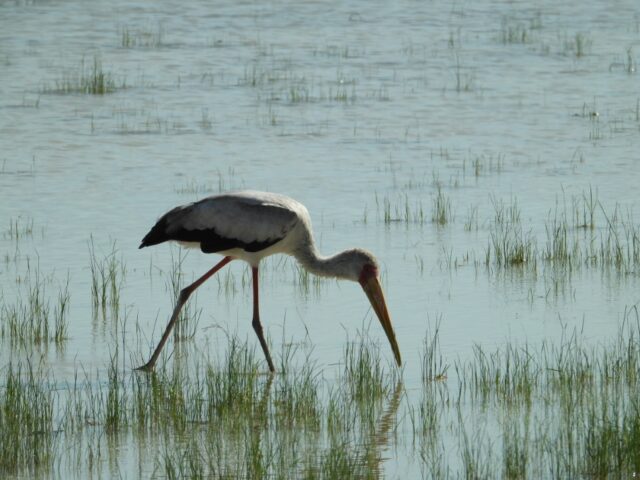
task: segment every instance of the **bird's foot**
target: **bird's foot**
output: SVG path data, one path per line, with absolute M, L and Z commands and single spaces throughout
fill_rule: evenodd
M 139 367 L 133 369 L 136 371 L 149 372 L 153 371 L 153 369 L 154 365 L 150 362 L 147 363 Z

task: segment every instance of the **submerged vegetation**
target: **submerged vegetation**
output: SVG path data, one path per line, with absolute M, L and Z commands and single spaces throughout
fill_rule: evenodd
M 520 211 L 516 201 L 506 206 L 501 202 L 492 199 L 495 210 L 495 216 L 490 234 L 489 244 L 486 251 L 485 262 L 487 266 L 494 264 L 502 268 L 525 266 L 535 270 L 536 266 L 536 251 L 535 242 L 530 232 L 526 231 L 521 222 Z
M 56 80 L 54 86 L 47 85 L 42 89 L 42 93 L 47 94 L 76 94 L 103 95 L 113 93 L 118 90 L 126 88 L 126 81 L 118 81 L 114 75 L 107 71 L 103 70 L 102 61 L 96 55 L 88 65 L 83 58 L 77 71 L 71 71 L 64 73 L 60 79 Z
M 194 351 L 184 356 L 179 349 L 191 347 L 201 312 L 196 306 L 185 310 L 174 353 L 151 375 L 130 370 L 141 354 L 132 350 L 122 304 L 122 289 L 127 269 L 114 242 L 101 255 L 91 239 L 89 246 L 89 275 L 94 313 L 116 325 L 106 366 L 89 372 L 77 365 L 71 377 L 60 379 L 50 366 L 29 356 L 9 360 L 0 371 L 0 471 L 1 475 L 47 477 L 76 469 L 79 475 L 99 475 L 110 470 L 123 449 L 144 457 L 140 469 L 144 476 L 174 478 L 230 477 L 237 478 L 381 478 L 390 451 L 402 450 L 424 477 L 457 478 L 461 476 L 519 478 L 542 477 L 625 477 L 640 469 L 640 413 L 635 393 L 640 385 L 640 315 L 636 306 L 626 309 L 613 336 L 593 344 L 581 331 L 565 327 L 561 339 L 532 344 L 511 341 L 492 349 L 476 344 L 469 355 L 459 358 L 443 355 L 440 345 L 441 315 L 424 336 L 422 351 L 412 360 L 420 363 L 420 379 L 409 388 L 404 383 L 405 372 L 394 367 L 366 332 L 345 343 L 340 363 L 327 366 L 316 363 L 309 338 L 302 343 L 288 343 L 283 332 L 276 376 L 267 375 L 261 356 L 255 356 L 255 342 L 226 333 L 220 337 L 211 359 Z M 546 269 L 629 268 L 638 262 L 636 231 L 619 206 L 607 214 L 593 188 L 567 203 L 561 200 L 545 221 L 547 240 L 541 252 L 525 230 L 522 210 L 515 197 L 506 202 L 492 197 L 493 218 L 479 223 L 473 208 L 462 230 L 471 234 L 469 223 L 486 230 L 490 241 L 487 256 L 491 268 Z M 61 287 L 54 307 L 46 293 L 55 282 L 29 263 L 19 282 L 24 291 L 13 304 L 2 298 L 2 341 L 25 352 L 51 342 L 60 343 L 68 336 L 68 282 Z M 261 275 L 282 276 L 299 283 L 301 293 L 323 288 L 287 258 L 265 262 Z M 187 282 L 182 273 L 185 257 L 179 253 L 163 276 L 170 296 Z M 250 289 L 250 279 L 229 274 L 218 279 L 218 294 L 231 296 Z M 12 222 L 11 232 L 25 230 Z
M 124 286 L 129 272 L 115 241 L 97 247 L 90 239 L 87 277 L 94 320 L 111 325 L 107 364 L 87 370 L 77 363 L 63 379 L 43 358 L 48 344 L 63 345 L 69 334 L 69 279 L 60 285 L 29 262 L 16 281 L 19 293 L 11 302 L 5 291 L 0 300 L 0 341 L 19 353 L 0 368 L 0 475 L 48 477 L 70 469 L 96 476 L 108 471 L 125 450 L 141 457 L 141 473 L 151 477 L 381 478 L 391 451 L 400 451 L 424 476 L 437 478 L 624 477 L 640 469 L 640 427 L 635 393 L 640 385 L 640 316 L 636 305 L 626 309 L 614 335 L 594 343 L 580 331 L 564 328 L 562 338 L 534 343 L 508 341 L 495 348 L 476 344 L 461 358 L 441 353 L 442 316 L 424 336 L 422 350 L 411 359 L 420 378 L 405 386 L 405 372 L 390 364 L 383 349 L 365 333 L 345 342 L 342 357 L 337 364 L 318 364 L 310 339 L 290 343 L 283 332 L 275 376 L 267 375 L 262 357 L 255 355 L 255 344 L 221 328 L 210 358 L 197 347 L 202 309 L 193 301 L 184 309 L 174 336 L 174 350 L 153 374 L 141 374 L 130 369 L 144 354 L 144 340 L 131 338 Z M 476 204 L 461 222 L 453 216 L 449 195 L 455 193 L 455 179 L 446 187 L 436 177 L 425 189 L 432 193 L 432 217 L 425 216 L 417 180 L 403 197 L 377 197 L 376 217 L 385 229 L 437 223 L 439 234 L 458 228 L 460 234 L 488 241 L 484 256 L 470 251 L 459 261 L 451 250 L 444 264 L 451 269 L 472 263 L 490 273 L 513 271 L 560 278 L 586 268 L 625 276 L 640 264 L 640 237 L 630 212 L 617 205 L 607 210 L 593 187 L 567 200 L 563 194 L 544 218 L 532 219 L 514 195 L 506 200 L 490 196 L 491 213 L 485 216 Z M 332 283 L 309 274 L 288 257 L 274 257 L 264 262 L 260 273 L 265 279 L 288 282 L 303 299 L 322 294 Z M 151 284 L 158 274 L 164 282 L 164 292 L 173 298 L 190 281 L 185 275 L 186 255 L 173 251 L 166 270 L 150 264 L 148 274 Z M 220 296 L 231 298 L 251 292 L 251 275 L 227 269 L 210 283 Z M 34 221 L 12 221 L 4 240 L 13 245 L 30 239 Z M 544 225 L 545 239 L 535 238 L 533 223 Z M 416 254 L 420 275 L 425 276 L 425 261 Z
M 99 257 L 96 253 L 93 237 L 89 243 L 91 284 L 91 294 L 94 317 L 100 313 L 104 319 L 108 312 L 115 318 L 117 318 L 120 306 L 120 299 L 126 268 L 123 259 L 118 257 L 118 253 L 115 242 L 112 242 L 110 252 L 103 257 Z
M 128 26 L 124 26 L 119 29 L 121 47 L 126 49 L 135 48 L 161 48 L 164 44 L 164 38 L 165 34 L 163 26 L 160 24 L 156 27 L 145 26 L 138 28 L 133 28 Z
M 202 311 L 197 306 L 197 291 L 191 299 L 183 308 L 178 318 L 176 326 L 173 333 L 174 340 L 194 338 Z M 171 269 L 168 275 L 166 290 L 172 296 L 174 309 L 178 300 L 181 289 L 187 286 L 192 281 L 185 281 L 182 266 L 186 255 L 183 251 L 179 251 L 175 255 L 172 250 L 172 256 Z
M 541 268 L 567 274 L 581 268 L 591 268 L 614 269 L 622 273 L 631 272 L 640 267 L 640 230 L 635 224 L 633 212 L 615 204 L 612 210 L 607 210 L 599 200 L 596 192 L 590 187 L 588 191 L 572 198 L 568 205 L 566 199 L 556 202 L 555 207 L 548 212 L 544 225 L 545 238 L 539 238 L 531 222 L 522 220 L 522 211 L 516 197 L 510 198 L 508 202 L 491 196 L 490 200 L 493 210 L 493 217 L 482 219 L 477 205 L 470 206 L 462 223 L 463 231 L 476 235 L 483 231 L 487 231 L 487 245 L 483 254 L 473 251 L 467 251 L 457 258 L 453 250 L 448 252 L 446 264 L 450 267 L 468 263 L 471 258 L 475 259 L 476 266 L 483 265 L 490 269 L 525 268 L 534 273 Z M 426 222 L 422 201 L 419 195 L 406 193 L 403 197 L 375 196 L 376 218 L 385 224 L 422 225 Z M 436 183 L 431 220 L 439 226 L 456 229 L 450 199 L 444 194 L 440 183 Z M 363 223 L 367 223 L 368 212 L 365 210 Z
M 12 303 L 0 293 L 0 338 L 7 339 L 12 346 L 22 346 L 36 344 L 45 344 L 52 342 L 59 345 L 67 338 L 68 328 L 68 314 L 70 297 L 69 288 L 69 278 L 67 277 L 64 283 L 58 287 L 57 297 L 52 306 L 52 300 L 47 293 L 47 289 L 54 285 L 53 279 L 45 276 L 40 272 L 39 265 L 32 267 L 28 262 L 27 269 L 18 286 L 18 291 Z
M 597 192 L 592 188 L 567 200 L 564 196 L 556 201 L 555 207 L 548 211 L 546 218 L 522 218 L 522 209 L 516 196 L 507 201 L 489 196 L 493 214 L 489 217 L 483 216 L 477 204 L 469 206 L 465 218 L 457 223 L 452 211 L 451 200 L 445 195 L 441 182 L 435 182 L 432 203 L 431 221 L 438 226 L 479 238 L 486 234 L 486 247 L 482 253 L 470 248 L 458 254 L 454 248 L 443 250 L 446 258 L 443 264 L 450 268 L 471 263 L 477 268 L 483 266 L 492 271 L 511 269 L 526 270 L 534 274 L 553 272 L 553 276 L 567 276 L 580 269 L 613 269 L 625 275 L 640 268 L 640 228 L 636 225 L 633 212 L 617 204 L 608 210 L 598 198 Z M 375 195 L 375 218 L 384 225 L 425 225 L 427 221 L 423 206 L 421 192 L 416 189 L 401 195 Z M 424 271 L 424 259 L 417 253 L 415 257 L 419 265 L 419 271 Z M 368 212 L 365 207 L 363 223 L 368 223 Z M 543 225 L 544 237 L 536 233 L 540 231 L 538 225 Z
M 232 335 L 219 359 L 187 369 L 177 361 L 149 375 L 132 372 L 123 364 L 120 350 L 115 351 L 104 377 L 76 370 L 74 382 L 61 386 L 47 367 L 16 360 L 3 367 L 0 394 L 0 469 L 5 476 L 28 472 L 41 477 L 57 468 L 71 468 L 78 463 L 95 474 L 105 470 L 111 458 L 107 444 L 143 450 L 148 442 L 158 443 L 152 463 L 142 467 L 146 475 L 176 478 L 207 476 L 302 478 L 378 478 L 387 451 L 404 444 L 425 475 L 456 478 L 469 472 L 512 478 L 535 477 L 629 476 L 640 467 L 640 427 L 635 393 L 640 382 L 640 319 L 636 308 L 627 311 L 616 336 L 597 346 L 590 346 L 577 331 L 567 331 L 559 341 L 533 345 L 509 343 L 491 352 L 476 345 L 471 358 L 455 360 L 452 368 L 443 360 L 439 342 L 439 321 L 433 334 L 426 334 L 422 356 L 422 381 L 416 393 L 405 391 L 400 372 L 383 361 L 377 346 L 365 335 L 348 344 L 333 380 L 302 351 L 284 351 L 277 376 L 265 375 L 253 349 Z M 80 440 L 90 446 L 83 450 L 68 448 Z

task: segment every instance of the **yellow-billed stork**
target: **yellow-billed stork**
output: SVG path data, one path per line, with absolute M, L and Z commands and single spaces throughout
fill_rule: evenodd
M 327 257 L 320 255 L 316 248 L 312 233 L 310 216 L 304 205 L 289 197 L 273 193 L 253 191 L 241 191 L 207 197 L 196 202 L 174 208 L 162 216 L 142 240 L 139 249 L 169 241 L 176 241 L 184 245 L 199 247 L 203 253 L 218 253 L 225 257 L 195 282 L 181 290 L 173 313 L 162 337 L 150 359 L 140 370 L 152 370 L 183 306 L 192 292 L 224 266 L 234 259 L 240 259 L 249 263 L 252 269 L 253 289 L 253 327 L 258 337 L 271 372 L 275 370 L 263 332 L 259 316 L 258 287 L 258 268 L 261 259 L 272 254 L 281 253 L 292 255 L 310 272 L 317 275 L 356 281 L 362 286 L 388 338 L 397 364 L 401 366 L 401 357 L 379 279 L 379 267 L 376 258 L 368 251 L 357 248 L 346 250 Z

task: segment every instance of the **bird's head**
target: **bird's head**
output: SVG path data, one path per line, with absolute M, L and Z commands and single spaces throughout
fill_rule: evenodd
M 350 273 L 349 278 L 353 280 L 357 280 L 366 294 L 382 326 L 389 341 L 397 363 L 399 367 L 402 362 L 399 348 L 395 336 L 382 288 L 380 282 L 380 272 L 378 263 L 375 257 L 370 252 L 359 249 L 349 251 L 348 255 L 352 258 L 349 263 L 352 268 Z
M 335 267 L 336 276 L 348 280 L 360 282 L 362 278 L 371 276 L 372 275 L 377 277 L 379 273 L 379 265 L 377 260 L 373 254 L 366 250 L 359 248 L 355 248 L 343 251 L 330 258 Z

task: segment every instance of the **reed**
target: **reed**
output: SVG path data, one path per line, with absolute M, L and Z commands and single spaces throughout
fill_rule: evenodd
M 25 346 L 52 342 L 61 346 L 68 334 L 68 316 L 70 300 L 69 285 L 69 276 L 59 288 L 54 305 L 47 293 L 47 285 L 52 283 L 52 279 L 43 277 L 38 265 L 33 270 L 28 262 L 27 270 L 22 279 L 22 287 L 19 291 L 14 303 L 7 303 L 3 300 L 0 304 L 0 336 L 8 339 L 12 346 Z
M 453 218 L 451 203 L 450 199 L 446 197 L 439 182 L 436 184 L 436 193 L 433 199 L 432 214 L 432 222 L 439 226 L 443 226 L 450 222 Z
M 75 72 L 67 72 L 60 79 L 56 80 L 54 86 L 45 86 L 40 93 L 49 94 L 69 95 L 71 94 L 104 95 L 113 93 L 119 90 L 127 88 L 125 80 L 118 82 L 113 74 L 103 69 L 102 63 L 97 55 L 88 66 L 83 57 L 79 69 Z
M 45 475 L 52 470 L 56 456 L 55 433 L 53 425 L 55 393 L 47 386 L 48 380 L 47 375 L 41 368 L 30 363 L 10 363 L 3 368 L 2 388 L 0 388 L 0 472 L 7 477 L 29 472 L 31 476 Z
M 492 263 L 501 268 L 520 267 L 527 267 L 535 272 L 537 264 L 537 252 L 535 239 L 530 232 L 525 232 L 520 220 L 520 211 L 515 198 L 510 205 L 506 205 L 502 202 L 493 199 L 495 214 L 494 221 L 490 232 L 489 243 L 485 255 L 485 264 L 489 267 Z
M 126 266 L 116 247 L 115 240 L 111 245 L 110 252 L 100 258 L 96 253 L 93 237 L 91 237 L 88 244 L 89 248 L 91 281 L 91 293 L 94 316 L 101 312 L 104 319 L 107 315 L 107 307 L 113 317 L 117 319 L 120 303 L 121 291 L 123 287 L 126 273 Z

